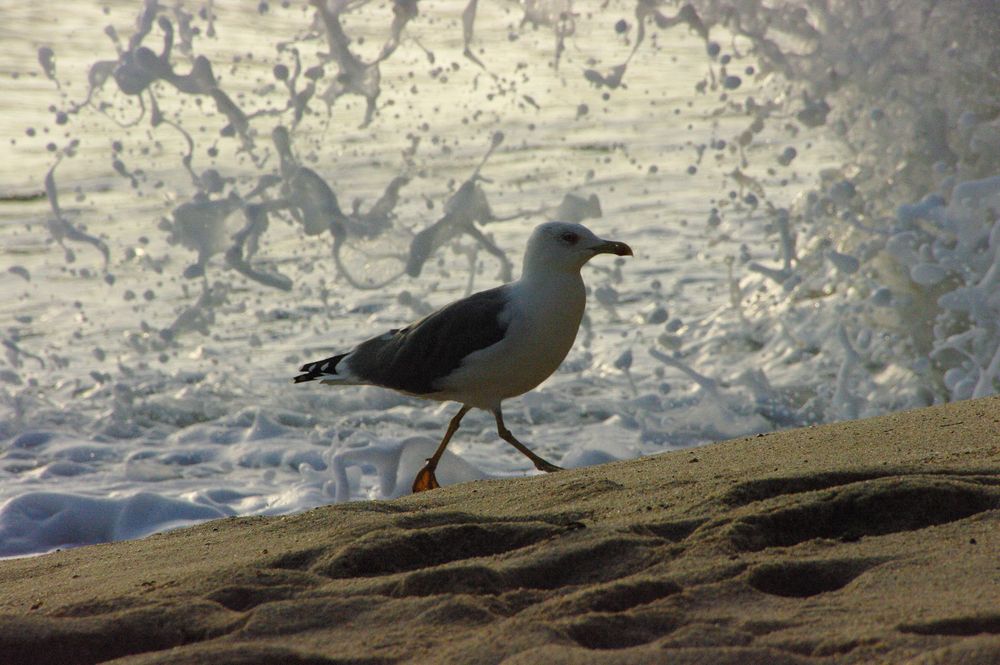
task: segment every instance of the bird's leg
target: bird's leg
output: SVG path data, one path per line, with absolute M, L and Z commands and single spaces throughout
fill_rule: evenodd
M 428 458 L 424 466 L 417 474 L 412 487 L 414 493 L 430 490 L 440 487 L 436 479 L 434 471 L 450 440 L 459 427 L 461 421 L 464 416 L 472 407 L 464 404 L 457 414 L 453 417 L 441 442 L 432 457 Z
M 563 469 L 545 460 L 537 455 L 516 439 L 512 433 L 507 429 L 504 423 L 501 409 L 498 407 L 493 411 L 496 421 L 498 433 L 501 438 L 512 445 L 520 452 L 530 459 L 538 470 L 549 472 L 559 471 Z

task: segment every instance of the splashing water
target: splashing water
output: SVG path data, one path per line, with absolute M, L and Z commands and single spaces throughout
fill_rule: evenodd
M 627 240 L 638 252 L 634 262 L 587 266 L 592 302 L 573 353 L 545 386 L 506 405 L 508 423 L 544 456 L 569 467 L 643 455 L 724 438 L 995 393 L 1000 379 L 1000 104 L 995 93 L 1000 18 L 990 2 L 941 3 L 827 0 L 796 3 L 659 2 L 354 0 L 269 3 L 120 1 L 94 5 L 8 7 L 0 123 L 8 155 L 0 167 L 0 337 L 0 557 L 123 538 L 224 515 L 286 513 L 333 501 L 398 495 L 439 436 L 454 409 L 372 389 L 294 389 L 288 380 L 302 360 L 343 349 L 470 292 L 513 277 L 529 229 L 548 217 L 584 221 L 602 235 Z M 524 461 L 495 438 L 489 416 L 472 413 L 441 467 L 446 482 L 525 473 Z

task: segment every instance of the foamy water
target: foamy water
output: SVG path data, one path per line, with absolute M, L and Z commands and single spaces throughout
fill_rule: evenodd
M 504 404 L 507 426 L 544 457 L 571 468 L 781 428 L 859 417 L 996 392 L 999 369 L 1000 126 L 996 123 L 994 47 L 1000 23 L 991 3 L 954 3 L 925 12 L 911 3 L 811 3 L 775 9 L 744 2 L 738 12 L 713 3 L 429 2 L 390 3 L 238 3 L 17 5 L 4 10 L 0 108 L 0 294 L 0 557 L 136 536 L 225 515 L 289 513 L 336 501 L 404 494 L 456 408 L 373 389 L 291 385 L 297 366 L 396 327 L 456 298 L 516 276 L 524 243 L 533 225 L 550 218 L 581 220 L 601 236 L 629 242 L 636 258 L 596 260 L 584 270 L 591 295 L 586 322 L 565 365 L 538 390 Z M 496 437 L 490 414 L 472 412 L 438 470 L 442 483 L 534 473 L 528 461 Z

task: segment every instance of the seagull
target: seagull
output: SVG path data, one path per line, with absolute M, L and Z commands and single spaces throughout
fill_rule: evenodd
M 366 340 L 350 351 L 303 365 L 294 383 L 313 381 L 331 385 L 374 385 L 425 399 L 458 402 L 462 406 L 451 420 L 439 446 L 414 479 L 413 493 L 439 488 L 434 470 L 464 416 L 474 407 L 493 413 L 499 436 L 531 460 L 537 469 L 547 472 L 562 470 L 524 446 L 504 425 L 501 402 L 529 391 L 544 381 L 557 369 L 573 346 L 584 312 L 587 296 L 580 270 L 595 255 L 633 256 L 632 248 L 622 242 L 601 239 L 582 224 L 549 221 L 536 227 L 528 240 L 520 279 L 460 299 L 407 326 Z

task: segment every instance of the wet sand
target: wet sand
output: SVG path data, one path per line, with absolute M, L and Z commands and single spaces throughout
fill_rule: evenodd
M 988 398 L 875 418 L 746 438 L 630 461 L 532 478 L 468 483 L 394 501 L 341 504 L 282 518 L 233 518 L 135 540 L 0 562 L 0 652 L 4 663 L 301 663 L 983 663 L 1000 663 L 1000 399 Z

